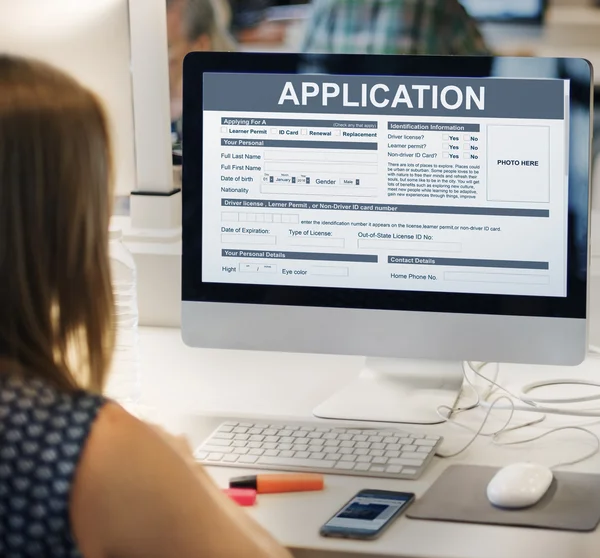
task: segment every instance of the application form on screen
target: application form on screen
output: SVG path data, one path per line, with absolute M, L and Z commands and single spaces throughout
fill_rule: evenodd
M 203 198 L 203 240 L 202 277 L 204 282 L 566 297 L 568 175 L 569 83 L 559 79 L 521 79 L 206 73 L 204 77 Z

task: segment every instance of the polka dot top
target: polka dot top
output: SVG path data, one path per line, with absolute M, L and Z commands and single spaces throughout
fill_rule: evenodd
M 57 391 L 41 380 L 0 374 L 0 557 L 5 558 L 73 558 L 82 556 L 78 549 L 71 531 L 69 511 L 70 493 L 76 467 L 91 426 L 105 401 L 100 397 L 82 392 L 68 394 Z

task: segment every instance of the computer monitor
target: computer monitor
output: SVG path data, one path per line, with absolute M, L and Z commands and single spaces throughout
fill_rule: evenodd
M 538 24 L 542 23 L 548 6 L 548 0 L 459 0 L 472 17 L 477 20 L 483 22 L 514 22 Z
M 587 348 L 587 312 L 591 102 L 591 65 L 580 59 L 543 60 L 522 58 L 218 53 L 191 53 L 184 62 L 182 334 L 186 344 L 198 347 L 361 355 L 368 357 L 364 374 L 315 410 L 318 417 L 414 423 L 439 423 L 438 406 L 454 404 L 462 382 L 461 361 L 479 361 L 574 365 L 584 360 Z

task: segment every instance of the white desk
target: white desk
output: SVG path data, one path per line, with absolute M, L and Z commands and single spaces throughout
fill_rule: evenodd
M 494 447 L 488 439 L 480 439 L 468 452 L 453 460 L 436 460 L 420 481 L 392 481 L 355 477 L 327 476 L 325 492 L 263 496 L 250 513 L 298 556 L 335 557 L 357 552 L 370 556 L 397 556 L 407 558 L 504 558 L 561 557 L 596 558 L 600 547 L 600 533 L 580 534 L 487 526 L 416 521 L 401 517 L 378 541 L 364 543 L 322 539 L 318 534 L 318 527 L 360 488 L 373 488 L 413 491 L 420 497 L 449 463 L 501 465 L 518 460 L 536 460 L 550 465 L 569 455 L 580 455 L 588 451 L 590 440 L 583 435 L 562 433 L 542 441 L 517 448 Z M 362 362 L 360 358 L 305 355 L 289 355 L 196 350 L 183 346 L 178 330 L 142 328 L 141 340 L 144 380 L 144 402 L 154 409 L 152 415 L 172 431 L 188 433 L 195 444 L 209 431 L 210 421 L 197 415 L 214 414 L 221 416 L 310 419 L 311 408 L 352 378 L 359 370 Z M 445 435 L 448 450 L 460 446 L 471 436 L 460 428 L 445 425 L 439 427 L 415 428 L 420 431 L 434 431 Z M 546 377 L 548 371 L 507 365 L 503 370 L 502 380 Z M 225 487 L 229 477 L 250 472 L 240 469 L 211 468 L 211 472 L 218 483 Z M 575 376 L 600 377 L 600 359 L 593 359 L 571 374 Z M 600 455 L 570 470 L 591 472 L 600 471 Z M 548 420 L 548 426 L 575 422 L 556 418 Z M 473 425 L 478 426 L 482 416 L 478 410 L 470 418 Z M 556 375 L 565 375 L 565 370 L 551 370 Z M 533 431 L 528 429 L 523 436 L 529 436 Z

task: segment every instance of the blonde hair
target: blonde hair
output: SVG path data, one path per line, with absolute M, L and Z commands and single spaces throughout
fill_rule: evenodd
M 0 55 L 0 357 L 64 390 L 86 388 L 101 392 L 110 363 L 114 342 L 113 321 L 113 302 L 108 255 L 108 231 L 112 194 L 110 145 L 106 117 L 100 104 L 94 95 L 65 74 L 44 64 L 13 57 Z

